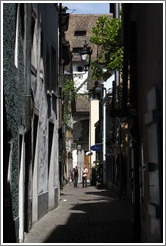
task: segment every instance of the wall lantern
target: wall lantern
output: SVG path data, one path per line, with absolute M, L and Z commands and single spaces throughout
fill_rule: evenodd
M 88 47 L 88 43 L 87 45 L 86 41 L 84 41 L 83 46 L 83 48 L 80 53 L 81 58 L 81 62 L 84 67 L 84 70 L 85 72 L 88 71 L 88 67 L 90 66 L 91 56 L 92 52 L 91 47 Z

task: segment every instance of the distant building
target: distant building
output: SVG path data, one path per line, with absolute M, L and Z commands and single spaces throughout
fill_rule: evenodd
M 84 72 L 79 53 L 83 48 L 83 44 L 85 40 L 90 48 L 93 50 L 91 60 L 96 60 L 98 52 L 98 47 L 90 42 L 90 38 L 92 34 L 91 28 L 94 27 L 99 16 L 102 16 L 102 14 L 72 14 L 70 15 L 68 31 L 66 33 L 66 39 L 69 40 L 72 53 L 73 53 L 72 64 L 73 72 L 73 76 L 77 93 L 77 98 L 73 107 L 74 111 L 73 118 L 74 122 L 73 127 L 73 140 L 78 144 L 76 145 L 81 145 L 84 155 L 84 161 L 81 163 L 79 168 L 82 169 L 85 162 L 90 170 L 92 164 L 96 159 L 96 155 L 95 151 L 91 157 L 85 155 L 90 149 L 91 145 L 95 144 L 95 128 L 94 124 L 98 121 L 99 117 L 98 113 L 94 114 L 99 110 L 98 108 L 99 104 L 97 99 L 91 103 L 91 99 L 89 96 L 89 90 L 93 88 L 94 84 L 91 71 Z M 107 14 L 105 15 L 112 16 L 111 14 Z M 95 120 L 93 115 L 95 114 Z

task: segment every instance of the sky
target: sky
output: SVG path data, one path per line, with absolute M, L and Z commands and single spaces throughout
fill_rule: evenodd
M 69 3 L 63 2 L 62 5 L 68 7 L 69 11 L 68 9 L 67 13 L 74 14 L 109 14 L 109 1 L 107 4 L 106 2 L 102 3 L 91 3 L 93 2 L 81 3 L 78 2 L 74 3 Z

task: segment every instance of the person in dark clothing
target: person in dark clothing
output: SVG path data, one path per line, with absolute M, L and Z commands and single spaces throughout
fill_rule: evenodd
M 76 188 L 77 187 L 78 189 L 78 166 L 76 166 L 74 170 L 74 188 Z

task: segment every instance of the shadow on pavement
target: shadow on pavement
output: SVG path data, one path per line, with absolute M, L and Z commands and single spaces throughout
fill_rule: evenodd
M 109 192 L 104 190 L 100 192 L 96 190 L 96 192 L 86 192 L 87 197 L 80 199 L 80 203 L 78 203 L 71 208 L 71 214 L 66 224 L 57 226 L 55 229 L 45 241 L 44 243 L 135 243 L 134 230 L 133 225 L 131 221 L 131 204 L 124 200 L 118 199 L 114 199 L 111 197 Z M 88 195 L 94 195 L 92 199 L 88 198 Z

